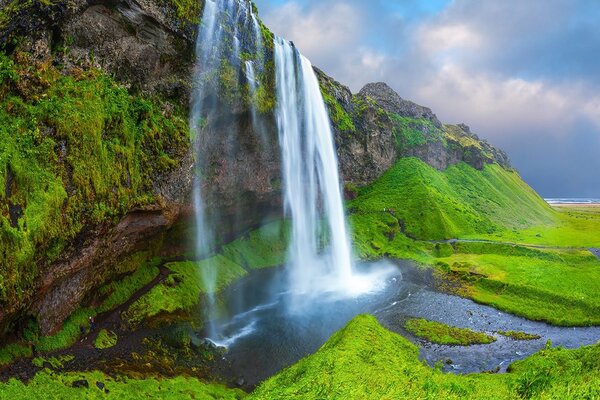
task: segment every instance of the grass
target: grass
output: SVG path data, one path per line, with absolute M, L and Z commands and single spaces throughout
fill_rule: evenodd
M 372 316 L 361 315 L 352 320 L 346 327 L 334 335 L 329 340 L 317 353 L 307 357 L 261 384 L 249 398 L 256 399 L 291 398 L 308 399 L 437 399 L 503 399 L 520 398 L 532 395 L 546 399 L 581 398 L 592 398 L 600 389 L 600 344 L 575 350 L 550 349 L 541 352 L 513 365 L 508 374 L 475 374 L 463 375 L 445 374 L 420 362 L 418 348 L 402 337 L 381 327 Z
M 406 234 L 419 239 L 448 239 L 470 235 L 489 234 L 534 225 L 553 222 L 556 217 L 554 212 L 530 187 L 525 184 L 515 172 L 508 171 L 497 165 L 487 165 L 482 172 L 463 163 L 450 167 L 445 171 L 438 171 L 416 158 L 403 158 L 374 183 L 360 190 L 357 198 L 349 203 L 350 210 L 355 214 L 372 215 L 374 219 L 379 217 L 384 209 L 393 209 L 396 218 L 403 222 Z
M 36 324 L 32 322 L 25 330 L 24 335 L 25 342 L 12 344 L 4 347 L 0 350 L 0 364 L 8 364 L 18 358 L 31 356 L 33 347 L 39 352 L 48 352 L 67 348 L 76 342 L 81 337 L 83 329 L 84 335 L 89 329 L 89 318 L 110 310 L 124 303 L 136 292 L 156 277 L 159 272 L 157 266 L 160 260 L 156 259 L 146 263 L 142 261 L 147 256 L 143 253 L 138 253 L 131 256 L 128 263 L 132 264 L 125 267 L 130 269 L 137 268 L 132 274 L 124 276 L 122 279 L 113 281 L 98 290 L 99 294 L 106 297 L 100 306 L 95 308 L 80 308 L 70 315 L 56 334 L 48 336 L 41 335 Z
M 0 349 L 0 366 L 7 365 L 14 361 L 16 359 L 23 357 L 32 357 L 32 351 L 31 347 L 23 344 L 17 343 L 7 345 Z
M 247 269 L 254 269 L 278 266 L 284 264 L 287 251 L 287 247 L 288 233 L 287 224 L 281 221 L 276 221 L 267 224 L 256 230 L 250 232 L 242 236 L 229 244 L 225 245 L 221 253 L 227 258 Z
M 219 255 L 210 259 L 199 262 L 179 262 L 166 264 L 165 267 L 172 271 L 165 281 L 152 289 L 133 303 L 123 314 L 124 319 L 131 325 L 135 327 L 145 319 L 154 317 L 163 314 L 168 314 L 180 311 L 189 311 L 199 303 L 201 295 L 212 291 L 217 292 L 239 278 L 247 274 L 246 270 L 225 257 Z M 205 276 L 213 276 L 217 277 L 216 288 L 210 288 L 202 278 L 204 269 Z
M 514 340 L 536 340 L 541 338 L 541 336 L 534 334 L 529 334 L 525 332 L 517 331 L 496 331 L 496 333 Z
M 135 379 L 120 376 L 114 377 L 98 372 L 57 373 L 46 369 L 41 371 L 30 381 L 26 384 L 14 378 L 5 383 L 0 383 L 0 397 L 17 400 L 40 399 L 69 399 L 73 398 L 98 399 L 137 399 L 141 398 L 170 399 L 241 399 L 245 397 L 245 393 L 237 389 L 229 389 L 221 385 L 202 382 L 195 378 L 187 377 Z M 73 387 L 73 382 L 85 380 L 89 387 Z
M 548 223 L 531 226 L 523 229 L 510 231 L 505 231 L 490 235 L 481 235 L 480 238 L 496 241 L 510 241 L 510 242 L 563 247 L 573 247 L 596 248 L 600 247 L 600 207 L 581 206 L 579 207 L 570 207 L 554 206 L 558 219 L 553 223 Z
M 557 325 L 572 326 L 600 325 L 600 302 L 597 295 L 600 291 L 600 261 L 589 252 L 574 250 L 567 251 L 534 249 L 518 246 L 466 243 L 455 244 L 454 254 L 437 258 L 438 265 L 451 277 L 457 278 L 466 288 L 466 294 L 474 300 L 529 319 L 545 321 Z
M 514 172 L 495 165 L 488 165 L 481 171 L 461 163 L 442 172 L 434 169 L 417 159 L 404 158 L 372 185 L 359 189 L 357 198 L 349 202 L 350 218 L 357 255 L 363 258 L 391 257 L 412 259 L 424 265 L 435 266 L 437 276 L 452 285 L 442 285 L 457 294 L 527 318 L 567 326 L 600 325 L 600 301 L 597 296 L 600 291 L 600 260 L 579 247 L 600 247 L 600 208 L 551 208 Z M 493 243 L 435 243 L 430 241 L 450 238 L 497 241 Z M 516 243 L 549 246 L 558 248 L 536 248 Z
M 462 375 L 446 374 L 419 361 L 418 348 L 402 337 L 381 327 L 372 316 L 361 315 L 352 320 L 345 328 L 333 335 L 319 351 L 288 368 L 261 384 L 249 398 L 256 399 L 292 398 L 307 399 L 484 399 L 541 398 L 545 399 L 594 398 L 600 391 L 600 345 L 584 347 L 576 350 L 548 349 L 512 365 L 508 374 L 474 374 Z
M 113 347 L 117 344 L 118 338 L 117 334 L 115 332 L 109 331 L 103 328 L 98 334 L 94 342 L 94 346 L 98 349 L 105 349 Z
M 222 248 L 220 253 L 206 260 L 195 262 L 190 261 L 170 263 L 164 266 L 173 272 L 164 282 L 156 286 L 131 305 L 123 316 L 134 327 L 144 320 L 163 315 L 192 310 L 201 302 L 202 296 L 211 293 L 218 293 L 237 280 L 245 276 L 249 270 L 279 266 L 284 263 L 287 250 L 288 227 L 284 221 L 274 221 L 247 233 Z M 214 287 L 208 286 L 214 279 L 216 283 Z
M 466 346 L 474 344 L 489 344 L 496 340 L 494 337 L 481 332 L 476 332 L 470 329 L 454 327 L 435 321 L 430 321 L 423 319 L 409 319 L 405 324 L 405 328 L 414 335 L 420 338 L 425 339 L 429 342 L 446 345 L 455 345 Z

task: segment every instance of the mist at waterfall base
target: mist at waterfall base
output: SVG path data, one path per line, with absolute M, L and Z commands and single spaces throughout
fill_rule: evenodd
M 289 221 L 290 236 L 284 281 L 257 282 L 255 290 L 266 288 L 277 295 L 265 304 L 256 305 L 259 310 L 274 301 L 284 305 L 285 313 L 291 320 L 280 320 L 281 326 L 292 326 L 299 320 L 314 320 L 313 309 L 319 308 L 320 325 L 338 315 L 345 322 L 354 316 L 339 312 L 347 302 L 373 295 L 385 287 L 386 278 L 394 274 L 394 268 L 377 266 L 358 273 L 353 267 L 350 242 L 344 213 L 341 185 L 330 120 L 312 64 L 289 42 L 275 36 L 273 44 L 273 56 L 275 61 L 276 103 L 275 115 L 281 158 L 282 191 L 284 218 Z M 198 176 L 194 184 L 194 200 L 197 232 L 196 251 L 198 259 L 204 260 L 199 274 L 207 290 L 206 333 L 209 339 L 219 346 L 230 347 L 239 339 L 256 331 L 261 320 L 252 320 L 246 324 L 235 324 L 240 315 L 228 313 L 222 315 L 217 306 L 216 294 L 219 270 L 211 261 L 218 243 L 223 242 L 215 232 L 219 217 L 215 211 L 206 205 L 204 176 L 207 172 L 211 138 L 204 129 L 221 106 L 211 82 L 226 61 L 245 81 L 236 82 L 238 86 L 247 84 L 251 95 L 255 96 L 260 84 L 257 75 L 264 66 L 265 51 L 259 24 L 251 3 L 246 0 L 211 1 L 206 0 L 197 42 L 195 78 L 197 85 L 192 94 L 190 123 L 194 136 Z M 251 110 L 254 132 L 264 146 L 265 126 L 253 105 Z M 218 132 L 234 138 L 238 132 Z M 246 59 L 249 50 L 255 55 L 253 60 Z M 254 35 L 242 34 L 240 28 Z M 227 149 L 219 149 L 227 157 Z M 226 301 L 243 301 L 230 298 Z M 331 333 L 330 323 L 326 333 Z

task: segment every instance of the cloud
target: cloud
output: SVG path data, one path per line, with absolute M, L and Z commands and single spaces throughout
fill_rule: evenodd
M 362 35 L 359 12 L 356 8 L 342 2 L 324 3 L 310 8 L 302 7 L 298 2 L 290 2 L 263 16 L 273 31 L 280 36 L 293 40 L 302 51 L 313 59 L 324 60 L 330 60 L 334 57 L 339 56 L 339 49 L 352 47 Z

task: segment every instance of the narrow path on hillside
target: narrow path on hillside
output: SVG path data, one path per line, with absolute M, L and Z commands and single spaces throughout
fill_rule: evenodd
M 559 246 L 541 245 L 521 243 L 511 242 L 495 241 L 491 240 L 475 239 L 450 239 L 446 240 L 437 240 L 427 241 L 430 243 L 439 244 L 470 243 L 478 243 L 495 244 L 504 245 L 525 247 L 530 248 L 548 250 L 578 250 L 583 251 L 587 250 L 600 259 L 600 248 L 592 248 L 569 246 Z
M 457 238 L 442 240 L 422 240 L 407 232 L 405 222 L 395 214 L 395 210 L 391 209 L 385 209 L 382 211 L 376 211 L 356 213 L 361 215 L 368 214 L 388 214 L 397 219 L 401 233 L 410 239 L 415 241 L 419 241 L 436 244 L 472 243 L 500 244 L 501 245 L 518 246 L 536 249 L 549 250 L 570 250 L 589 251 L 600 260 L 600 248 L 589 248 L 581 246 L 556 246 L 536 244 L 531 244 L 511 242 L 497 241 L 481 239 L 457 239 Z M 394 233 L 392 233 L 389 239 L 393 240 Z

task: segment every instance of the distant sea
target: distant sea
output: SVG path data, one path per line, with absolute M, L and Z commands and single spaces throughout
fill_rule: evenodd
M 600 204 L 600 199 L 598 198 L 546 198 L 545 201 L 550 204 Z

